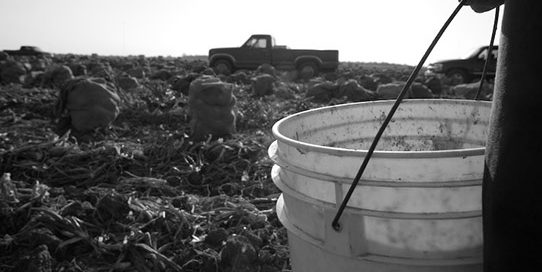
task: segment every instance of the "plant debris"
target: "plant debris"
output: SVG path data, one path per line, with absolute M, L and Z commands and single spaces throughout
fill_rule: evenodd
M 232 84 L 237 103 L 235 107 L 237 133 L 227 138 L 193 141 L 190 136 L 188 96 L 174 87 L 178 78 L 195 78 L 207 69 L 205 62 L 176 59 L 135 57 L 97 57 L 85 58 L 69 55 L 58 55 L 53 62 L 79 69 L 78 74 L 90 71 L 87 76 L 101 76 L 115 84 L 115 78 L 134 76 L 139 81 L 130 88 L 118 88 L 118 94 L 122 101 L 119 115 L 110 129 L 91 132 L 85 139 L 68 130 L 64 133 L 57 130 L 60 121 L 54 110 L 60 91 L 33 84 L 12 84 L 0 86 L 0 219 L 0 271 L 260 271 L 273 272 L 290 270 L 286 231 L 277 218 L 275 204 L 280 192 L 271 181 L 270 172 L 273 163 L 267 156 L 267 148 L 272 141 L 271 126 L 281 118 L 303 110 L 350 101 L 348 97 L 335 97 L 325 102 L 318 102 L 305 95 L 312 83 L 304 81 L 287 81 L 279 78 L 278 89 L 265 95 L 253 93 L 250 80 L 238 80 L 239 73 L 220 79 Z M 348 63 L 342 66 L 336 85 L 379 70 L 366 70 Z M 388 74 L 400 80 L 409 70 L 403 67 Z

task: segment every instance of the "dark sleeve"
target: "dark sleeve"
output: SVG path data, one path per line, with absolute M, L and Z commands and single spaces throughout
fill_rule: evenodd
M 466 4 L 471 6 L 471 7 L 474 11 L 479 13 L 488 11 L 500 5 L 504 4 L 504 0 L 469 0 L 465 2 L 467 3 Z
M 542 229 L 540 223 L 542 216 L 542 184 L 541 180 L 542 152 L 542 96 L 540 80 L 542 73 L 542 51 L 539 44 L 542 38 L 542 0 L 506 0 L 499 41 L 499 52 L 489 132 L 486 146 L 485 173 L 482 187 L 483 219 L 483 259 L 484 271 L 498 272 L 521 271 L 542 271 Z

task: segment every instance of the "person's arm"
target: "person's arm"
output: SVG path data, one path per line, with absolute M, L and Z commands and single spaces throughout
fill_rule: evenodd
M 470 5 L 473 10 L 478 13 L 485 12 L 497 7 L 498 6 L 504 4 L 504 0 L 468 0 L 467 2 L 466 0 L 466 5 Z

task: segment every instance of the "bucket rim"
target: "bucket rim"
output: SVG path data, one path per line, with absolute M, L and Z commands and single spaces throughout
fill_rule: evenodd
M 338 108 L 348 108 L 371 103 L 394 105 L 395 100 L 378 100 L 376 101 L 371 101 L 348 103 L 321 107 L 296 113 L 283 118 L 275 123 L 272 128 L 273 135 L 278 142 L 282 142 L 294 147 L 308 152 L 312 151 L 337 156 L 364 156 L 368 153 L 368 149 L 350 149 L 338 147 L 331 147 L 313 144 L 296 140 L 285 136 L 279 132 L 279 127 L 284 123 L 292 119 L 297 118 L 302 115 L 310 114 L 317 111 L 331 111 Z M 478 147 L 476 148 L 452 149 L 443 150 L 423 151 L 398 151 L 374 150 L 372 157 L 389 158 L 426 158 L 449 157 L 476 156 L 485 154 L 485 147 Z M 426 103 L 430 101 L 435 104 L 477 104 L 491 108 L 492 102 L 488 101 L 459 99 L 405 99 L 401 104 L 419 104 Z

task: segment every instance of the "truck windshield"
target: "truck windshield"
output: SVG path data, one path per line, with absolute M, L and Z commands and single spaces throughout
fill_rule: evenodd
M 260 38 L 252 37 L 254 38 L 250 38 L 243 46 L 243 47 L 256 48 L 267 48 L 267 40 L 264 38 Z
M 467 58 L 476 58 L 485 59 L 487 58 L 487 54 L 488 48 L 478 48 L 478 49 L 471 53 Z M 492 55 L 493 59 L 496 59 L 498 54 L 498 49 L 497 47 L 493 47 L 492 51 Z
M 481 48 L 477 48 L 476 50 L 472 51 L 471 52 L 468 56 L 467 58 L 476 58 L 480 53 L 482 51 Z
M 487 47 L 486 49 L 485 49 L 477 55 L 478 58 L 483 60 L 487 59 L 488 51 Z M 498 50 L 496 49 L 494 49 L 492 50 L 491 59 L 493 59 L 493 60 L 497 58 Z

